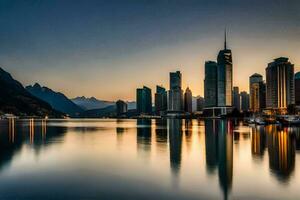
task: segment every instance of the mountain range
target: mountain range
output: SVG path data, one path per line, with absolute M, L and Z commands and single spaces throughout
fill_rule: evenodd
M 88 97 L 82 96 L 80 97 L 78 97 L 71 99 L 76 105 L 80 106 L 83 110 L 87 110 L 98 109 L 104 108 L 108 106 L 115 105 L 115 102 L 111 101 L 109 101 L 99 100 L 94 97 L 86 98 Z
M 79 97 L 78 97 L 71 99 L 73 102 L 85 110 L 92 110 L 105 108 L 109 106 L 115 105 L 115 103 L 114 101 L 110 101 L 100 100 L 94 97 L 90 97 L 90 98 L 83 96 Z M 129 111 L 131 109 L 135 109 L 136 107 L 136 103 L 134 102 L 127 102 Z
M 43 86 L 43 88 L 40 84 L 36 83 L 32 86 L 31 85 L 26 87 L 27 91 L 38 98 L 43 100 L 48 103 L 55 109 L 62 112 L 74 117 L 79 115 L 83 110 L 82 108 L 69 99 L 63 94 L 59 92 L 54 91 L 51 89 L 47 87 Z
M 10 74 L 1 68 L 0 69 L 0 111 L 3 115 L 3 113 L 9 113 L 14 114 L 20 116 L 51 116 L 55 117 L 62 116 L 62 113 L 53 109 L 48 103 L 34 96 L 25 89 L 22 84 L 13 78 Z

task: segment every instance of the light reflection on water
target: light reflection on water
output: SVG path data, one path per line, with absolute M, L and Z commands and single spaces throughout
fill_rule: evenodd
M 238 121 L 216 120 L 178 120 L 174 119 L 162 120 L 149 120 L 143 119 L 133 120 L 17 120 L 0 120 L 0 199 L 121 199 L 149 199 L 153 198 L 166 199 L 299 199 L 300 195 L 298 191 L 300 184 L 299 161 L 300 139 L 300 128 L 295 127 L 287 128 L 276 126 L 247 126 Z

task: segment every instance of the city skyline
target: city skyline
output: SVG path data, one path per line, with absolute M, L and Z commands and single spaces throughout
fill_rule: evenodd
M 61 91 L 69 97 L 82 96 L 94 96 L 100 99 L 111 100 L 135 100 L 135 88 L 141 85 L 146 85 L 152 89 L 157 85 L 168 86 L 168 72 L 180 70 L 183 75 L 182 88 L 189 86 L 195 96 L 203 96 L 204 64 L 206 60 L 214 60 L 216 54 L 223 45 L 223 31 L 227 26 L 228 34 L 228 46 L 234 53 L 233 85 L 239 87 L 241 91 L 249 91 L 248 78 L 251 74 L 256 73 L 262 74 L 265 80 L 265 69 L 270 61 L 281 56 L 288 57 L 295 66 L 295 72 L 300 71 L 299 45 L 299 27 L 300 17 L 295 8 L 300 4 L 296 1 L 284 1 L 287 3 L 273 3 L 269 1 L 252 3 L 247 2 L 230 1 L 226 3 L 221 1 L 207 2 L 203 7 L 197 1 L 185 3 L 180 2 L 172 3 L 164 1 L 153 3 L 142 2 L 138 4 L 122 4 L 92 1 L 87 4 L 79 1 L 71 6 L 69 1 L 61 3 L 57 1 L 49 2 L 43 2 L 37 1 L 17 3 L 13 1 L 3 1 L 1 5 L 1 17 L 0 26 L 5 27 L 0 34 L 0 65 L 11 73 L 26 86 L 38 82 L 57 91 Z M 216 6 L 221 12 L 214 16 Z M 275 12 L 285 8 L 285 12 Z M 139 19 L 141 12 L 146 14 Z M 130 15 L 127 11 L 136 11 Z M 105 8 L 108 12 L 100 12 Z M 110 82 L 110 88 L 105 84 Z M 109 23 L 104 19 L 111 19 Z M 182 11 L 182 5 L 186 10 Z

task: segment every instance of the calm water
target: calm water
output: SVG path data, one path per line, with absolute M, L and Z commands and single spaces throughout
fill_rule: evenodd
M 278 126 L 245 126 L 241 123 L 223 120 L 192 121 L 182 120 L 52 120 L 45 121 L 36 120 L 1 120 L 0 128 L 0 199 L 153 199 L 300 199 L 300 128 L 282 128 Z

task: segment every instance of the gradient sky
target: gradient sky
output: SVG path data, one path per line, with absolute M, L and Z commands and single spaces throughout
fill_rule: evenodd
M 204 64 L 205 60 L 215 60 L 218 52 L 223 46 L 224 27 L 228 28 L 228 45 L 233 51 L 233 75 L 234 85 L 248 91 L 248 80 L 250 75 L 256 72 L 265 75 L 265 66 L 276 57 L 287 56 L 295 66 L 295 71 L 300 70 L 300 0 L 220 0 L 216 1 L 208 0 L 184 0 L 180 1 L 172 0 L 108 0 L 104 1 L 94 0 L 0 0 L 0 66 L 11 73 L 14 77 L 26 85 L 36 82 L 64 93 L 69 97 L 82 96 L 94 96 L 100 99 L 113 100 L 120 99 L 135 100 L 135 89 L 144 85 L 151 87 L 154 93 L 156 83 L 169 88 L 169 71 L 181 70 L 183 77 L 183 87 L 190 86 L 194 96 L 203 94 Z

